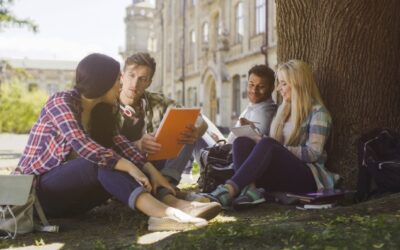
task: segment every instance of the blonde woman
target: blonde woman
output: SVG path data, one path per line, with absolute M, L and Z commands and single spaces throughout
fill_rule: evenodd
M 279 107 L 276 115 L 271 124 L 270 137 L 265 137 L 256 142 L 246 137 L 238 137 L 233 144 L 233 161 L 235 173 L 232 178 L 208 195 L 212 199 L 219 202 L 225 208 L 232 206 L 237 209 L 248 207 L 265 201 L 260 188 L 270 191 L 276 191 L 296 193 L 312 192 L 333 187 L 338 176 L 327 171 L 324 166 L 327 157 L 324 147 L 331 128 L 331 117 L 322 100 L 314 79 L 310 66 L 304 62 L 297 60 L 291 60 L 278 67 L 275 84 L 277 92 L 282 96 L 283 102 Z

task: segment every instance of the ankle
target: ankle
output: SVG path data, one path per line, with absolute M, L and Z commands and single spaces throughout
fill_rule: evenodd
M 235 197 L 237 193 L 237 192 L 233 185 L 227 184 L 225 184 L 225 186 L 227 189 L 231 198 Z

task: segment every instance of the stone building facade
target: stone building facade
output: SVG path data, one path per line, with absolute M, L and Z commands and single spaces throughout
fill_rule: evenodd
M 157 70 L 154 82 L 153 90 L 161 92 L 188 107 L 201 107 L 203 113 L 218 125 L 230 127 L 247 104 L 246 86 L 247 82 L 247 73 L 250 68 L 257 64 L 267 63 L 273 69 L 276 65 L 276 31 L 275 4 L 273 0 L 165 0 L 157 1 L 148 25 L 151 34 L 146 37 L 146 33 L 134 34 L 152 43 L 151 52 L 157 60 Z M 127 29 L 127 39 L 132 36 Z M 132 4 L 132 9 L 139 6 Z M 261 46 L 265 54 L 261 53 Z
M 62 90 L 69 89 L 73 86 L 75 77 L 75 72 L 78 62 L 72 61 L 48 60 L 18 59 L 5 59 L 1 61 L 0 82 L 4 82 L 17 76 L 15 72 L 22 69 L 23 75 L 19 74 L 18 78 L 21 82 L 28 90 L 39 89 L 44 91 L 50 95 Z

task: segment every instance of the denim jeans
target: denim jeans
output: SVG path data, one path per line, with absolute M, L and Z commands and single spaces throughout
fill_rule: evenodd
M 233 146 L 233 162 L 235 174 L 227 183 L 231 184 L 240 191 L 246 186 L 254 182 L 257 187 L 262 187 L 267 191 L 273 191 L 297 193 L 303 193 L 316 191 L 317 187 L 312 173 L 308 166 L 304 163 L 277 141 L 271 138 L 263 138 L 257 143 L 246 137 L 240 137 L 235 139 Z
M 53 217 L 60 217 L 81 214 L 103 203 L 112 196 L 135 210 L 135 205 L 137 197 L 146 190 L 131 176 L 121 171 L 102 168 L 91 162 L 83 158 L 78 158 L 73 160 L 68 161 L 44 174 L 39 177 L 37 194 L 40 201 L 46 214 Z
M 171 159 L 164 161 L 157 161 L 152 163 L 161 171 L 161 173 L 165 176 L 167 176 L 171 178 L 177 183 L 174 184 L 178 184 L 180 182 L 182 173 L 188 166 L 188 164 L 192 164 L 191 158 L 195 145 L 189 144 L 185 144 L 182 150 L 176 158 Z

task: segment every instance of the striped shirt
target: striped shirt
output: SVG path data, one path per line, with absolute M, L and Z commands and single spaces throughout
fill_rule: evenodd
M 309 166 L 313 174 L 318 190 L 327 189 L 332 189 L 339 178 L 338 175 L 329 171 L 324 167 L 327 159 L 327 154 L 324 148 L 330 132 L 332 123 L 330 114 L 322 105 L 314 105 L 308 119 L 303 123 L 301 127 L 300 142 L 298 146 L 286 146 L 288 150 Z
M 60 165 L 67 160 L 68 156 L 71 152 L 75 152 L 78 156 L 86 159 L 102 167 L 113 169 L 122 156 L 117 153 L 112 149 L 106 148 L 94 141 L 84 130 L 80 121 L 82 111 L 80 94 L 75 90 L 56 93 L 50 98 L 42 109 L 38 120 L 31 130 L 27 145 L 18 164 L 17 173 L 41 175 Z M 115 147 L 118 148 L 122 155 L 139 167 L 143 166 L 145 158 L 134 145 L 127 140 L 124 136 L 117 134 L 113 139 Z

